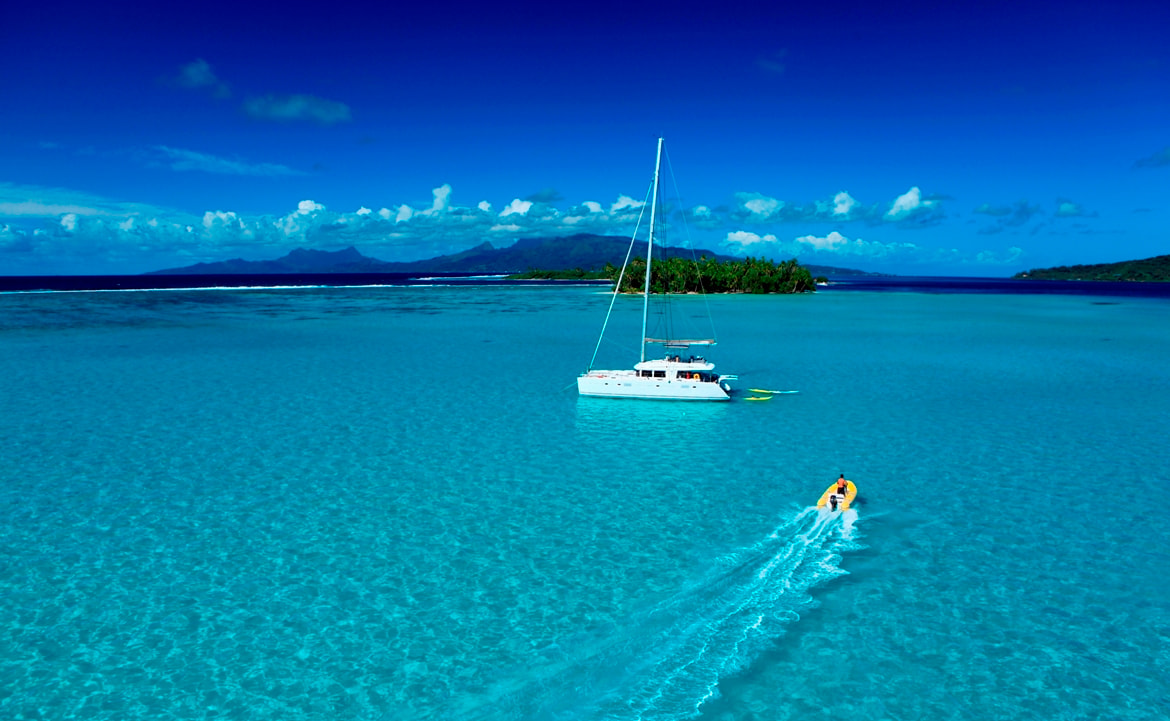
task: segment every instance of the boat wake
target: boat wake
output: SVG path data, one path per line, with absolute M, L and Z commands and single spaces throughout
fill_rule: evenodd
M 815 603 L 808 589 L 846 572 L 838 567 L 842 551 L 862 548 L 855 539 L 856 510 L 835 513 L 809 508 L 795 513 L 759 542 L 722 557 L 704 578 L 607 632 L 603 638 L 581 639 L 546 650 L 510 688 L 498 687 L 482 718 L 668 720 L 694 718 L 703 705 L 717 696 L 719 681 L 746 668 Z

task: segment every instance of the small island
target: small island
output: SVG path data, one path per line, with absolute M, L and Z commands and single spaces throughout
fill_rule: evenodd
M 1145 259 L 1126 261 L 1116 263 L 1061 266 L 1044 269 L 1035 269 L 1015 274 L 1013 278 L 1020 279 L 1147 282 L 1170 282 L 1170 254 Z
M 817 282 L 826 282 L 825 278 L 815 278 L 794 259 L 779 263 L 750 257 L 740 261 L 723 261 L 703 256 L 696 261 L 673 257 L 653 262 L 651 276 L 651 293 L 750 293 L 757 294 L 814 292 Z M 571 270 L 533 270 L 508 277 L 515 279 L 570 280 L 606 280 L 615 283 L 621 269 L 607 262 L 602 270 L 588 271 L 579 268 Z M 631 261 L 622 280 L 621 293 L 642 293 L 646 263 L 641 257 Z

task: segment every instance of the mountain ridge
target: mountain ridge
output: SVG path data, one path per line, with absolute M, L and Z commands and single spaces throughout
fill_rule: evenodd
M 327 251 L 298 248 L 275 260 L 250 261 L 239 258 L 215 262 L 203 262 L 188 266 L 151 271 L 143 275 L 201 275 L 331 273 L 388 273 L 434 272 L 473 273 L 517 273 L 532 270 L 601 270 L 607 262 L 620 267 L 630 243 L 628 238 L 590 234 L 577 234 L 570 236 L 520 239 L 510 246 L 497 248 L 487 241 L 461 252 L 417 261 L 401 262 L 384 261 L 364 255 L 352 246 L 336 251 Z M 704 249 L 689 250 L 675 247 L 662 248 L 664 257 L 711 257 L 724 262 L 744 259 Z M 813 275 L 877 275 L 852 269 L 824 266 L 804 265 Z

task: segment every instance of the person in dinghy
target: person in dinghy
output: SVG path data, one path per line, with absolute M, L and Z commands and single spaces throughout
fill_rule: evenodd
M 822 508 L 827 506 L 830 511 L 847 510 L 856 498 L 857 494 L 857 489 L 855 484 L 844 477 L 843 472 L 834 484 L 827 489 L 819 500 L 817 506 Z

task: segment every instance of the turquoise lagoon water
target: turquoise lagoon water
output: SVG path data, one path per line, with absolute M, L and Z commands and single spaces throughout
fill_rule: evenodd
M 749 387 L 800 391 L 765 402 L 706 405 L 579 399 L 573 382 L 590 358 L 608 298 L 594 289 L 485 286 L 18 294 L 0 295 L 0 714 L 10 719 L 989 719 L 1161 719 L 1170 705 L 1170 537 L 1163 499 L 1170 485 L 1170 301 L 1154 299 L 831 291 L 810 296 L 685 298 L 674 306 L 688 317 L 712 312 L 721 343 L 710 356 Z M 600 363 L 627 366 L 636 350 L 637 304 L 621 298 Z M 842 471 L 861 488 L 856 513 L 823 517 L 809 506 Z

